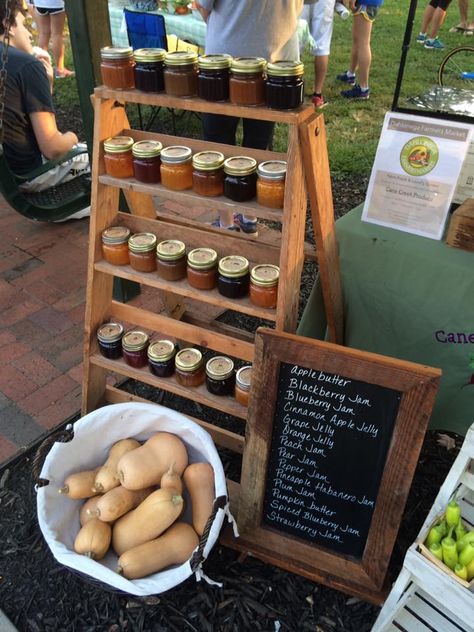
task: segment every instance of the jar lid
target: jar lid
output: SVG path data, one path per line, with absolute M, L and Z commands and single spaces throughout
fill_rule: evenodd
M 202 353 L 198 349 L 192 348 L 186 348 L 177 352 L 175 358 L 175 362 L 176 368 L 186 372 L 191 372 L 199 368 L 202 363 Z
M 220 259 L 218 266 L 219 273 L 226 277 L 235 278 L 241 277 L 248 273 L 249 267 L 249 262 L 245 257 L 237 255 L 230 255 Z
M 267 63 L 265 59 L 261 57 L 238 57 L 232 59 L 231 68 L 232 72 L 237 73 L 246 74 L 244 73 L 262 72 L 265 68 Z
M 107 46 L 100 49 L 100 54 L 102 59 L 127 59 L 133 57 L 133 50 L 131 46 L 125 47 L 115 47 Z
M 144 232 L 134 234 L 130 237 L 128 242 L 129 250 L 136 253 L 144 252 L 148 252 L 154 250 L 156 246 L 157 238 L 153 233 Z
M 235 156 L 226 159 L 224 163 L 224 170 L 226 174 L 233 175 L 240 175 L 240 176 L 252 174 L 256 171 L 257 161 L 253 158 L 242 156 Z
M 132 330 L 127 332 L 123 335 L 122 342 L 122 346 L 125 351 L 139 351 L 145 348 L 148 344 L 149 337 L 146 333 L 140 330 Z
M 206 69 L 222 69 L 229 68 L 231 65 L 232 59 L 231 55 L 225 54 L 209 54 L 199 56 L 198 60 L 198 64 L 199 68 Z
M 207 361 L 206 366 L 206 372 L 207 376 L 213 379 L 218 380 L 225 380 L 233 374 L 234 370 L 234 363 L 229 357 L 223 356 L 216 356 Z
M 273 179 L 277 180 L 284 179 L 286 175 L 287 165 L 287 161 L 273 160 L 269 160 L 259 164 L 257 170 L 258 175 L 269 179 Z
M 180 259 L 185 255 L 185 245 L 182 241 L 176 240 L 167 240 L 160 242 L 157 246 L 157 255 L 160 260 L 173 261 Z
M 152 342 L 148 348 L 148 358 L 153 361 L 162 362 L 166 361 L 174 357 L 176 350 L 175 344 L 169 340 L 164 339 Z
M 166 53 L 165 61 L 165 65 L 170 66 L 176 66 L 195 64 L 198 58 L 198 54 L 194 52 L 190 51 L 174 51 Z
M 221 167 L 224 163 L 224 156 L 221 152 L 215 151 L 202 151 L 194 154 L 192 162 L 194 167 L 201 170 L 213 170 Z
M 240 389 L 246 391 L 250 389 L 252 369 L 252 365 L 246 365 L 237 370 L 236 375 L 236 382 Z
M 169 146 L 161 150 L 161 158 L 162 162 L 169 163 L 181 163 L 186 162 L 190 159 L 192 155 L 192 151 L 189 147 L 176 145 L 178 146 Z
M 135 50 L 133 54 L 134 54 L 135 61 L 140 62 L 149 63 L 153 63 L 165 60 L 166 54 L 166 50 L 159 48 L 141 48 Z
M 111 153 L 118 153 L 127 151 L 131 149 L 134 143 L 133 138 L 128 136 L 117 136 L 108 138 L 104 142 L 104 151 Z
M 192 250 L 188 253 L 187 262 L 190 267 L 194 269 L 202 270 L 206 270 L 215 267 L 217 260 L 217 252 L 210 248 L 197 248 Z
M 251 271 L 251 280 L 255 285 L 260 286 L 270 287 L 274 286 L 278 283 L 279 277 L 279 267 L 275 265 L 267 264 L 261 264 L 253 267 Z
M 102 241 L 105 244 L 115 245 L 120 244 L 127 242 L 130 236 L 130 229 L 124 226 L 113 226 L 104 230 L 101 235 Z
M 150 140 L 144 140 L 142 141 L 135 142 L 132 148 L 132 154 L 137 157 L 155 157 L 160 155 L 162 148 L 162 143 L 158 141 Z
M 299 76 L 304 74 L 304 63 L 297 61 L 293 61 L 281 60 L 270 63 L 267 64 L 267 74 L 271 76 Z
M 98 328 L 97 333 L 97 337 L 99 342 L 106 343 L 111 343 L 119 341 L 122 337 L 123 333 L 123 326 L 118 323 L 110 322 L 102 325 Z

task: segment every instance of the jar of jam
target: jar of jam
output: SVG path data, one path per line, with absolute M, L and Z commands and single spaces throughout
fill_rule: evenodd
M 115 226 L 107 228 L 103 231 L 101 236 L 102 242 L 102 254 L 104 259 L 108 262 L 114 265 L 128 265 L 130 262 L 129 255 L 128 242 L 130 235 L 130 231 L 127 227 L 121 226 Z
M 210 248 L 197 248 L 190 251 L 187 258 L 187 280 L 190 286 L 200 290 L 210 290 L 215 288 L 217 284 L 217 252 Z
M 190 148 L 183 146 L 169 146 L 161 150 L 161 169 L 160 167 L 162 185 L 172 190 L 183 190 L 192 188 L 193 182 L 192 151 Z
M 252 365 L 247 365 L 242 367 L 238 370 L 236 374 L 235 389 L 235 397 L 238 402 L 243 406 L 248 406 L 251 381 Z
M 256 195 L 256 186 L 257 174 L 256 176 L 257 163 L 255 159 L 243 156 L 236 156 L 228 158 L 224 162 L 224 195 L 230 199 L 237 202 L 244 202 L 253 199 Z
M 207 55 L 201 55 L 198 59 L 198 66 L 199 70 L 198 77 L 198 93 L 199 97 L 205 100 L 214 102 L 227 101 L 229 98 L 229 69 L 231 64 L 232 56 L 225 54 L 211 54 Z
M 200 195 L 208 197 L 215 197 L 224 194 L 224 174 L 223 170 L 224 156 L 221 152 L 215 151 L 203 151 L 195 154 L 192 159 L 193 170 L 192 179 L 193 184 L 192 187 L 194 192 Z
M 206 362 L 206 386 L 208 391 L 214 395 L 223 396 L 229 396 L 234 394 L 235 386 L 235 379 L 234 362 L 229 358 L 225 356 L 215 356 Z
M 177 97 L 187 97 L 196 96 L 198 89 L 198 74 L 197 61 L 198 57 L 197 53 L 186 51 L 176 51 L 172 52 L 168 52 L 165 57 L 164 80 L 166 94 Z
M 232 255 L 221 258 L 218 265 L 218 281 L 217 286 L 220 294 L 228 298 L 241 298 L 247 295 L 249 291 L 249 283 L 250 279 L 249 268 L 249 262 L 245 257 L 237 255 Z
M 198 349 L 192 348 L 184 348 L 176 353 L 175 360 L 176 381 L 183 386 L 190 387 L 200 386 L 204 381 L 205 377 L 205 369 L 202 354 Z
M 134 142 L 133 138 L 126 136 L 115 136 L 104 141 L 104 164 L 107 175 L 119 178 L 130 178 L 134 176 L 132 149 Z
M 97 337 L 99 348 L 101 355 L 109 359 L 119 359 L 122 355 L 122 346 L 123 326 L 118 323 L 109 322 L 100 326 L 97 331 Z
M 279 276 L 279 266 L 268 264 L 261 264 L 252 268 L 250 278 L 250 299 L 253 304 L 259 307 L 268 308 L 276 308 Z
M 136 233 L 130 237 L 128 243 L 130 262 L 132 268 L 139 272 L 151 272 L 155 271 L 157 267 L 156 260 L 156 247 L 157 239 L 155 235 L 151 233 L 146 232 L 144 233 Z
M 175 364 L 176 346 L 171 340 L 159 340 L 153 342 L 149 345 L 147 353 L 150 372 L 159 377 L 168 377 L 174 374 L 175 368 Z
M 277 61 L 267 65 L 266 100 L 266 105 L 271 108 L 282 110 L 294 109 L 300 106 L 303 102 L 303 84 L 304 64 L 296 61 Z
M 164 61 L 166 54 L 165 49 L 155 48 L 141 48 L 134 51 L 135 66 L 134 70 L 135 86 L 138 90 L 149 93 L 155 93 L 164 91 Z
M 271 160 L 259 164 L 257 170 L 258 177 L 256 186 L 257 190 L 257 202 L 264 206 L 272 208 L 283 208 L 284 204 L 285 180 L 286 176 L 287 164 L 285 161 Z
M 148 335 L 144 332 L 140 330 L 132 330 L 125 333 L 122 338 L 122 348 L 124 361 L 130 366 L 134 368 L 144 368 L 147 364 L 147 349 L 149 341 Z
M 265 103 L 265 79 L 264 75 L 266 64 L 266 59 L 259 57 L 239 57 L 233 59 L 231 64 L 229 86 L 229 94 L 231 103 L 243 106 L 257 106 Z
M 132 47 L 108 47 L 101 48 L 100 54 L 101 58 L 100 69 L 101 67 L 102 80 L 105 86 L 112 89 L 121 90 L 133 89 L 135 85 L 134 74 L 134 69 L 135 63 L 133 57 L 133 51 Z
M 162 148 L 162 142 L 151 140 L 145 140 L 134 143 L 132 150 L 134 174 L 135 178 L 141 182 L 148 183 L 156 183 L 160 182 L 160 171 L 161 161 L 160 156 Z
M 159 276 L 166 281 L 177 281 L 186 277 L 186 260 L 185 245 L 182 241 L 176 240 L 166 240 L 159 243 L 156 248 L 157 260 L 157 268 Z

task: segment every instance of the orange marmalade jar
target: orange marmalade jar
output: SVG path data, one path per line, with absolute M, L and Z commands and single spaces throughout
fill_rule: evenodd
M 121 89 L 123 90 L 135 88 L 134 70 L 135 62 L 133 56 L 133 51 L 132 47 L 102 47 L 100 53 L 101 57 L 101 61 L 100 65 L 101 69 L 102 79 L 105 86 L 112 89 Z
M 283 208 L 284 204 L 285 180 L 286 176 L 287 164 L 285 161 L 273 160 L 263 162 L 258 165 L 257 172 L 258 177 L 257 182 L 257 199 L 258 203 L 264 206 L 272 208 Z
M 134 142 L 133 138 L 126 136 L 115 136 L 104 141 L 104 164 L 107 175 L 119 178 L 130 178 L 134 176 L 132 149 Z
M 271 264 L 261 264 L 252 268 L 250 278 L 250 300 L 255 306 L 266 308 L 275 308 L 277 304 L 277 300 L 279 273 L 279 267 Z
M 113 226 L 104 230 L 101 235 L 102 243 L 102 253 L 105 260 L 114 265 L 126 265 L 130 264 L 128 242 L 130 235 L 130 231 L 127 227 L 121 226 Z
M 193 182 L 192 149 L 184 146 L 169 146 L 161 150 L 161 182 L 163 186 L 172 190 L 183 190 L 192 188 Z

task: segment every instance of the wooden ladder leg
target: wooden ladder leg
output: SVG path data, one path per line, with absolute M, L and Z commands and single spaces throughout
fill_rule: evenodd
M 411 574 L 407 569 L 403 568 L 394 584 L 388 597 L 383 606 L 371 631 L 372 632 L 389 632 L 392 622 L 397 613 L 403 608 L 405 604 L 410 598 L 416 588 L 416 584 L 409 585 L 412 579 Z

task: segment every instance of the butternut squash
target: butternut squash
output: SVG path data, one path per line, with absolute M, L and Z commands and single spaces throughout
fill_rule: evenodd
M 127 453 L 121 457 L 117 467 L 120 482 L 126 488 L 132 490 L 142 489 L 150 486 L 159 484 L 162 476 L 173 463 L 175 472 L 181 476 L 188 462 L 188 457 L 185 445 L 176 435 L 165 432 L 159 432 L 152 436 L 140 447 Z
M 76 537 L 74 545 L 74 549 L 76 553 L 85 555 L 95 560 L 100 560 L 105 556 L 109 548 L 111 540 L 112 530 L 111 526 L 107 523 L 101 521 L 95 518 L 83 525 Z
M 119 555 L 132 548 L 158 537 L 177 519 L 181 512 L 183 505 L 183 498 L 175 490 L 167 489 L 158 489 L 151 494 L 137 507 L 121 517 L 115 524 L 113 528 L 112 542 L 115 552 Z
M 67 496 L 72 499 L 83 499 L 91 497 L 97 494 L 93 489 L 96 474 L 99 468 L 92 470 L 82 471 L 71 474 L 65 479 L 63 487 L 58 490 L 59 493 Z
M 172 565 L 178 565 L 187 561 L 191 556 L 194 549 L 198 546 L 199 540 L 197 535 L 192 527 L 186 523 L 179 522 L 173 525 L 161 536 L 131 549 L 122 554 L 119 559 L 117 571 L 129 579 L 138 579 L 162 570 Z
M 191 497 L 192 511 L 192 523 L 196 533 L 200 536 L 203 534 L 206 524 L 212 512 L 215 497 L 214 470 L 210 464 L 198 462 L 189 465 L 185 470 L 183 476 L 183 482 Z
M 83 526 L 92 519 L 97 516 L 95 515 L 97 503 L 101 498 L 101 496 L 97 495 L 86 500 L 82 506 L 80 510 L 79 517 L 81 526 Z
M 121 457 L 128 452 L 141 446 L 137 440 L 130 438 L 117 441 L 111 448 L 107 460 L 97 473 L 94 484 L 94 487 L 97 492 L 103 493 L 107 492 L 120 484 L 117 473 L 117 465 Z
M 160 488 L 169 488 L 174 489 L 180 494 L 182 494 L 183 486 L 181 478 L 174 468 L 174 463 L 172 463 L 169 468 L 162 476 L 160 480 Z
M 112 489 L 103 495 L 99 497 L 95 507 L 91 510 L 91 514 L 103 521 L 107 522 L 111 522 L 116 520 L 126 513 L 139 505 L 149 494 L 153 492 L 154 488 L 150 487 L 143 490 L 128 490 L 121 486 Z

